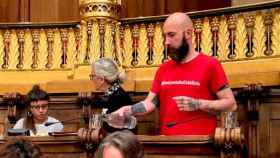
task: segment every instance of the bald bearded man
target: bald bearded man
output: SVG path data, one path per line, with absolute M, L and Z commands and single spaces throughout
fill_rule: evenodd
M 228 84 L 228 80 L 222 67 L 218 60 L 213 57 L 207 56 L 201 52 L 197 52 L 192 44 L 193 26 L 191 19 L 184 13 L 174 13 L 168 17 L 164 23 L 163 28 L 168 55 L 171 59 L 160 66 L 156 73 L 150 92 L 145 100 L 132 106 L 125 106 L 114 112 L 121 116 L 126 115 L 143 115 L 152 111 L 158 106 L 160 110 L 160 134 L 165 135 L 209 135 L 213 134 L 217 125 L 217 120 L 216 116 L 217 112 L 226 111 L 234 111 L 237 107 L 232 91 Z

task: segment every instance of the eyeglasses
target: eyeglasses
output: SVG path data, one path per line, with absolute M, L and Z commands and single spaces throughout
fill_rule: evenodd
M 89 76 L 90 80 L 94 80 L 96 77 L 96 75 L 94 74 L 89 74 Z
M 30 107 L 36 110 L 41 110 L 39 109 L 46 110 L 48 108 L 48 104 L 44 104 L 40 105 L 33 105 Z
M 90 74 L 89 76 L 90 80 L 94 80 L 98 78 L 103 78 L 99 76 L 98 76 L 95 74 Z

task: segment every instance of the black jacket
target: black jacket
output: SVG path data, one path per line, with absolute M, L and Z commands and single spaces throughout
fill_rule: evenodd
M 132 101 L 130 97 L 118 83 L 114 83 L 103 95 L 99 96 L 95 96 L 92 102 L 92 106 L 95 108 L 104 108 L 108 109 L 106 113 L 108 114 L 113 112 L 119 109 L 120 107 L 133 104 L 132 103 Z M 121 129 L 117 129 L 110 126 L 106 123 L 103 124 L 104 129 L 108 132 L 113 132 Z

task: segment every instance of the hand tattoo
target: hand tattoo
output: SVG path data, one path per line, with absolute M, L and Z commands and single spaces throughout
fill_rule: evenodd
M 197 99 L 190 99 L 188 105 L 190 111 L 198 110 L 201 104 L 201 102 Z

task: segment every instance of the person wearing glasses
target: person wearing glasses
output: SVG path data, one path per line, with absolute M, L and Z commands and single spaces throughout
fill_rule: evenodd
M 90 79 L 94 84 L 96 88 L 96 90 L 102 92 L 102 94 L 100 95 L 95 95 L 92 102 L 92 106 L 99 108 L 103 108 L 106 114 L 108 114 L 120 108 L 121 107 L 126 105 L 130 105 L 132 102 L 130 97 L 126 92 L 121 86 L 120 84 L 125 80 L 125 73 L 120 71 L 117 64 L 111 59 L 107 58 L 100 58 L 92 63 L 90 78 Z M 108 132 L 113 132 L 119 130 L 110 126 L 106 123 L 103 124 L 104 129 Z
M 46 135 L 49 133 L 55 132 L 59 132 L 63 130 L 63 124 L 58 120 L 50 116 L 48 116 L 48 109 L 49 97 L 48 93 L 43 90 L 37 85 L 36 85 L 34 86 L 33 86 L 32 90 L 28 92 L 26 100 L 27 106 L 27 113 L 26 117 L 19 119 L 16 123 L 13 128 L 16 129 L 28 129 L 30 133 L 31 136 Z

